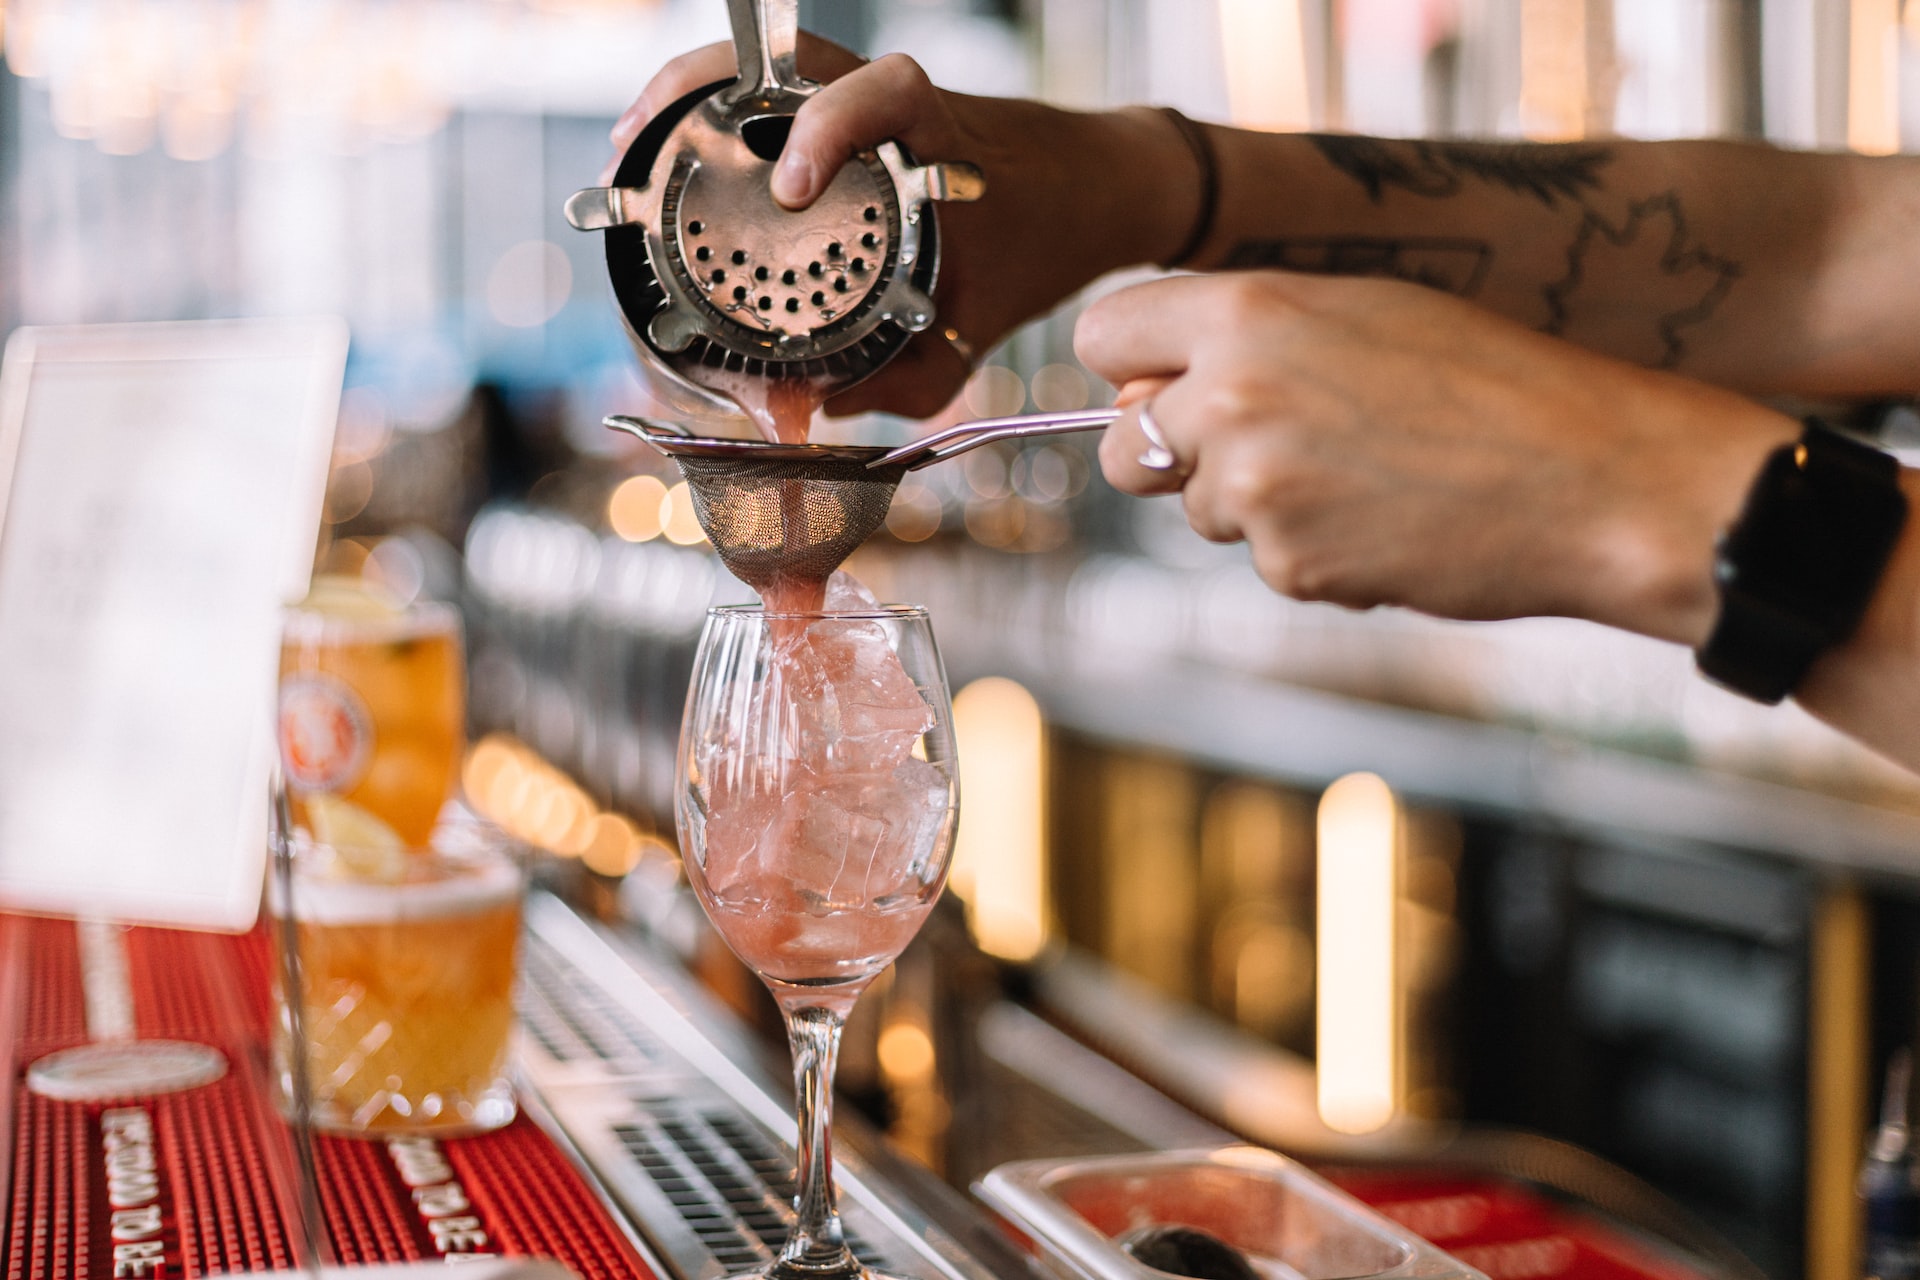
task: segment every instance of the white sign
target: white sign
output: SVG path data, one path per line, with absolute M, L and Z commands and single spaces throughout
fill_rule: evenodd
M 190 927 L 246 929 L 257 912 L 264 863 L 280 606 L 304 594 L 311 569 L 347 347 L 346 326 L 335 319 L 305 319 L 21 329 L 8 341 L 0 374 L 0 908 Z

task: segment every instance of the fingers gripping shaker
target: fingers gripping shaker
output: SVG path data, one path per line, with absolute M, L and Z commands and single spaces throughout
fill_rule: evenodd
M 605 231 L 607 264 L 616 297 L 643 363 L 678 389 L 693 392 L 693 406 L 732 409 L 721 398 L 745 379 L 806 379 L 827 396 L 872 374 L 933 321 L 939 240 L 932 201 L 977 199 L 985 188 L 979 171 L 965 164 L 917 165 L 898 143 L 886 142 L 853 158 L 809 209 L 789 212 L 772 199 L 769 180 L 796 112 L 819 87 L 796 71 L 797 0 L 728 0 L 739 78 L 690 92 L 654 118 L 624 154 L 613 186 L 580 191 L 568 200 L 565 214 L 576 229 Z

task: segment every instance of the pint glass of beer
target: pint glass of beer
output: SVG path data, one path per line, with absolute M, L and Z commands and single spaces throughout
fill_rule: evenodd
M 298 1082 L 293 1056 L 303 1045 L 311 1120 L 320 1129 L 347 1134 L 460 1133 L 499 1128 L 516 1114 L 508 1072 L 513 990 L 521 911 L 523 863 L 502 836 L 474 825 L 462 829 L 452 849 L 346 850 L 318 843 L 306 831 L 293 834 L 290 871 L 273 879 L 269 895 L 277 946 L 295 945 L 294 963 L 276 965 L 276 1071 L 283 1107 L 291 1110 Z M 297 983 L 298 1021 L 294 1019 L 289 982 Z M 386 879 L 368 875 L 370 866 L 392 869 Z
M 351 847 L 387 841 L 418 849 L 428 842 L 443 805 L 454 793 L 464 742 L 464 671 L 460 617 L 453 607 L 437 603 L 399 605 L 353 580 L 321 579 L 308 599 L 285 614 L 281 659 L 278 722 L 281 757 L 295 823 L 323 841 Z

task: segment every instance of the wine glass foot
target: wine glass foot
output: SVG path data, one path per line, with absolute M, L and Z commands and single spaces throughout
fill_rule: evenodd
M 732 1280 L 919 1280 L 915 1277 L 903 1276 L 868 1268 L 850 1255 L 845 1259 L 812 1264 L 801 1262 L 778 1260 L 761 1272 L 732 1278 Z

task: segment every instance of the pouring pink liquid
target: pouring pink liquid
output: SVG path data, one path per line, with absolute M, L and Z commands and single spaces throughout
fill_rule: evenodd
M 922 879 L 928 848 L 950 833 L 950 779 L 915 753 L 920 736 L 934 725 L 934 713 L 877 625 L 839 620 L 815 626 L 820 610 L 879 610 L 873 596 L 850 575 L 796 576 L 778 578 L 759 589 L 764 607 L 768 618 L 773 657 L 766 681 L 783 687 L 766 701 L 793 717 L 794 724 L 743 726 L 741 752 L 777 752 L 777 761 L 708 761 L 707 856 L 697 871 L 709 917 L 736 954 L 771 984 L 805 990 L 809 1001 L 849 1008 L 860 992 L 915 936 L 933 904 Z M 806 381 L 756 379 L 737 388 L 735 395 L 769 441 L 805 444 L 822 389 Z M 788 528 L 801 518 L 799 482 L 782 496 Z
M 813 415 L 824 401 L 827 389 L 823 384 L 803 379 L 747 378 L 730 392 L 769 442 L 804 445 L 809 439 Z M 823 607 L 827 577 L 791 576 L 778 579 L 760 589 L 763 604 L 770 613 L 811 613 Z M 783 516 L 789 527 L 796 527 L 803 516 L 800 484 L 782 485 Z

